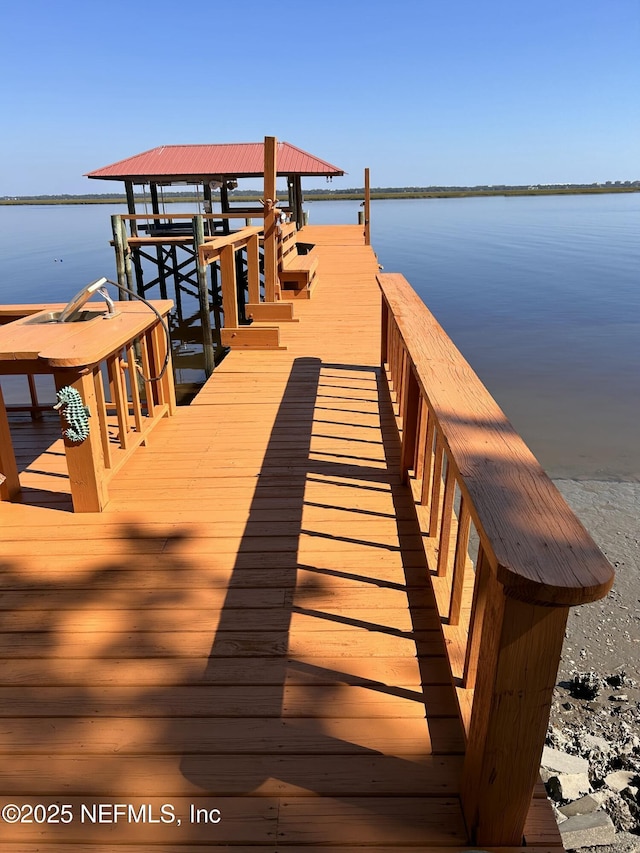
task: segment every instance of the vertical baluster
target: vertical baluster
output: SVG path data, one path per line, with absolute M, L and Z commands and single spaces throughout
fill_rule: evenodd
M 259 263 L 259 236 L 256 234 L 248 239 L 246 247 L 247 255 L 248 303 L 257 305 L 260 301 L 260 286 Z
M 387 302 L 383 294 L 381 305 L 381 344 L 380 361 L 383 372 L 384 371 L 384 367 L 388 360 L 389 319 L 389 310 Z
M 397 326 L 394 321 L 393 330 L 393 346 L 391 370 L 391 377 L 394 394 L 395 394 L 397 399 L 399 368 L 399 358 L 400 354 L 399 341 L 399 335 Z
M 434 439 L 436 426 L 434 413 L 428 410 L 427 417 L 427 424 L 425 442 L 424 464 L 421 497 L 421 506 L 429 506 L 431 497 L 432 483 L 432 479 L 434 464 Z M 425 401 L 425 408 L 428 408 Z M 430 530 L 428 535 L 432 535 Z
M 413 462 L 416 480 L 420 481 L 423 477 L 425 468 L 425 452 L 426 434 L 428 418 L 428 407 L 419 389 L 418 414 L 417 437 Z
M 408 353 L 405 353 L 405 377 L 403 390 L 402 429 L 402 435 L 400 467 L 402 481 L 407 484 L 409 477 L 409 471 L 415 463 L 418 428 L 418 414 L 420 399 L 420 390 L 409 360 Z
M 430 514 L 428 534 L 431 537 L 436 537 L 438 529 L 438 522 L 440 510 L 440 497 L 442 484 L 444 453 L 444 447 L 442 437 L 438 430 L 435 439 L 435 449 L 433 471 L 433 478 L 430 502 Z
M 106 469 L 112 468 L 112 459 L 108 419 L 102 372 L 99 366 L 93 373 L 95 391 L 96 407 L 97 408 L 96 417 L 99 426 L 104 460 L 104 465 Z
M 467 561 L 471 519 L 467 505 L 463 495 L 461 495 L 458 522 L 451 596 L 449 614 L 449 624 L 458 626 L 460 619 L 464 587 L 465 569 Z
M 480 543 L 476 564 L 474 589 L 463 675 L 463 687 L 471 690 L 475 689 L 481 638 L 487 595 L 487 589 L 490 578 L 491 568 L 483 548 Z
M 143 420 L 137 371 L 136 368 L 136 355 L 133 343 L 130 343 L 126 348 L 129 381 L 135 425 L 138 433 L 142 433 L 144 425 Z
M 107 364 L 112 398 L 112 402 L 114 403 L 118 427 L 118 435 L 120 444 L 123 449 L 127 449 L 130 445 L 129 437 L 130 427 L 129 420 L 128 403 L 125 392 L 123 388 L 123 374 L 120 353 L 117 353 L 107 360 Z
M 149 333 L 145 333 L 140 340 L 140 356 L 142 369 L 145 377 L 150 378 L 152 375 L 149 354 Z M 148 417 L 152 419 L 154 417 L 156 404 L 155 401 L 155 387 L 156 383 L 145 382 L 144 391 L 145 396 L 147 413 Z
M 437 572 L 437 576 L 441 577 L 446 576 L 448 568 L 452 517 L 456 483 L 455 476 L 451 462 L 448 459 L 447 466 L 440 533 Z
M 404 409 L 405 389 L 405 383 L 408 370 L 408 355 L 403 346 L 400 352 L 400 359 L 399 357 L 400 366 L 399 377 L 397 389 L 397 396 L 398 416 L 401 417 Z

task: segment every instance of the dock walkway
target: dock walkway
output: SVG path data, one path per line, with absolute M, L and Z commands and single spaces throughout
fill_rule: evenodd
M 40 450 L 33 443 L 33 430 L 16 430 L 15 442 L 26 504 L 0 504 L 0 750 L 0 803 L 68 805 L 71 822 L 0 824 L 0 839 L 15 853 L 190 851 L 217 849 L 266 853 L 471 849 L 459 804 L 460 776 L 465 744 L 412 498 L 398 475 L 399 445 L 393 406 L 380 370 L 380 296 L 375 277 L 379 266 L 359 227 L 315 226 L 300 235 L 320 253 L 321 278 L 311 300 L 295 301 L 295 322 L 281 324 L 281 351 L 231 351 L 192 403 L 158 426 L 150 441 L 110 482 L 110 501 L 102 514 L 71 514 L 60 442 L 50 444 L 44 426 Z M 560 840 L 541 788 L 530 809 L 526 835 L 528 853 L 559 850 Z M 131 803 L 136 815 L 122 814 L 114 805 Z

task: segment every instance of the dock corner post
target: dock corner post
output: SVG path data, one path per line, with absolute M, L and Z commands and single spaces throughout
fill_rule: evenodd
M 275 302 L 278 283 L 277 256 L 277 246 L 278 234 L 275 203 L 276 199 L 277 153 L 277 141 L 275 137 L 265 137 L 264 144 L 264 264 L 265 302 Z
M 78 391 L 83 403 L 94 417 L 89 419 L 89 435 L 83 440 L 77 443 L 64 436 L 65 452 L 70 482 L 74 512 L 101 512 L 108 500 L 107 477 L 103 453 L 100 427 L 97 421 L 100 416 L 95 391 L 94 371 L 90 368 L 82 368 L 74 370 L 60 370 L 53 373 L 57 391 L 68 386 Z M 64 424 L 64 414 L 61 418 Z
M 202 329 L 205 369 L 205 373 L 208 378 L 213 373 L 215 364 L 213 346 L 208 287 L 207 282 L 207 265 L 203 263 L 200 252 L 200 247 L 205 243 L 204 232 L 204 223 L 202 215 L 194 215 L 193 220 L 194 246 L 197 272 L 199 306 Z
M 461 786 L 461 800 L 467 828 L 473 843 L 483 846 L 520 846 L 539 771 L 568 613 L 567 606 L 542 606 L 512 597 L 491 571 L 478 663 L 478 674 Z
M 370 171 L 368 167 L 364 170 L 364 237 L 365 245 L 371 245 L 370 224 Z
M 388 337 L 389 315 L 389 307 L 384 294 L 382 294 L 381 305 L 381 353 L 380 357 L 381 361 L 381 369 L 384 373 L 385 365 L 389 360 L 388 351 Z

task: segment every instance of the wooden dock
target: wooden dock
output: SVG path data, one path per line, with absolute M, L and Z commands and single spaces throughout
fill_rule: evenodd
M 396 412 L 380 364 L 380 298 L 377 260 L 358 227 L 306 227 L 300 239 L 316 244 L 322 278 L 311 300 L 296 301 L 294 322 L 280 324 L 280 350 L 230 352 L 192 403 L 158 425 L 151 438 L 111 480 L 107 508 L 100 514 L 72 514 L 61 440 L 53 441 L 46 422 L 16 424 L 13 431 L 24 503 L 0 503 L 0 716 L 0 804 L 44 804 L 55 823 L 0 823 L 0 839 L 14 853 L 119 853 L 230 850 L 247 853 L 472 850 L 459 797 L 466 736 L 452 681 L 424 546 L 410 489 L 402 483 Z M 562 844 L 541 784 L 530 804 L 522 846 L 500 847 L 505 852 L 552 853 Z M 115 804 L 132 804 L 135 814 L 121 812 Z

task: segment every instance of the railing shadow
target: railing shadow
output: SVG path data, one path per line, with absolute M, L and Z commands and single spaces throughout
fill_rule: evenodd
M 441 641 L 427 578 L 428 570 L 417 524 L 408 509 L 411 498 L 397 476 L 398 441 L 389 428 L 393 412 L 378 370 L 373 367 L 323 364 L 312 358 L 295 360 L 272 429 L 202 682 L 246 685 L 253 675 L 242 674 L 244 660 L 252 673 L 262 666 L 261 685 L 246 693 L 247 705 L 238 715 L 235 731 L 240 741 L 245 726 L 247 744 L 230 777 L 228 760 L 212 755 L 203 763 L 202 756 L 184 754 L 180 771 L 201 789 L 216 792 L 232 786 L 234 794 L 306 791 L 340 797 L 358 795 L 358 768 L 344 777 L 344 768 L 366 758 L 371 761 L 365 795 L 377 792 L 395 796 L 438 787 L 433 771 L 438 751 L 462 752 L 462 730 L 456 727 L 454 694 L 444 669 L 444 649 L 432 651 Z M 425 742 L 422 759 L 382 753 L 364 739 L 347 741 L 332 726 L 331 718 L 340 717 L 345 695 L 354 687 L 379 701 L 396 698 L 415 705 L 415 716 L 424 718 L 426 704 L 437 708 L 434 716 L 446 717 L 447 735 L 439 740 L 437 720 L 432 733 L 432 743 Z M 424 686 L 384 681 L 375 665 L 351 669 L 349 653 L 328 665 L 323 658 L 299 654 L 300 628 L 291 634 L 293 618 L 309 619 L 312 633 L 322 626 L 337 633 L 347 628 L 376 639 L 378 650 L 387 642 L 408 643 L 424 657 L 435 656 L 438 671 L 428 670 Z M 400 629 L 388 624 L 384 607 L 364 618 L 314 606 L 314 596 L 323 594 L 323 579 L 339 578 L 382 591 L 390 589 L 408 593 L 413 606 L 412 625 Z M 340 419 L 341 410 L 385 421 L 380 454 L 362 459 L 359 438 L 352 454 L 311 446 L 316 435 L 347 441 L 343 426 L 352 427 L 355 419 Z M 269 626 L 249 625 L 243 608 L 247 601 L 247 571 L 263 564 L 264 585 L 253 581 L 256 599 L 275 583 L 289 591 L 283 606 L 270 612 Z M 326 529 L 310 520 L 304 509 L 324 505 L 306 498 L 307 487 L 320 484 L 345 487 L 344 509 L 350 520 Z M 326 421 L 328 372 L 337 371 L 344 375 L 365 370 L 371 375 L 366 400 L 351 395 L 346 385 L 345 397 L 336 397 L 336 420 Z M 275 507 L 274 485 L 287 500 L 287 544 L 270 544 L 260 511 L 271 499 Z M 406 580 L 400 569 L 396 582 L 376 575 L 376 562 L 363 574 L 368 554 L 395 552 L 405 566 Z M 350 506 L 354 492 L 383 491 L 398 515 Z M 364 551 L 356 562 L 346 560 L 343 570 L 324 565 L 322 551 L 337 544 L 351 554 L 352 547 Z M 212 721 L 230 715 L 225 695 L 208 701 L 206 713 Z M 393 536 L 375 531 L 377 521 L 395 524 Z M 364 709 L 360 713 L 363 732 L 370 723 Z M 351 523 L 353 512 L 364 526 Z M 320 415 L 319 433 L 315 432 L 316 414 Z M 327 424 L 339 425 L 335 435 Z M 385 715 L 378 705 L 373 715 Z M 271 535 L 279 536 L 276 522 Z M 283 442 L 289 449 L 283 460 Z

